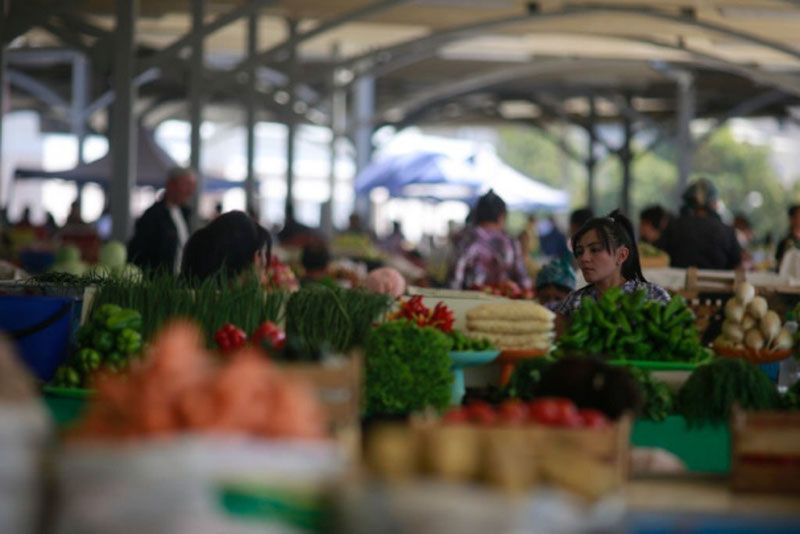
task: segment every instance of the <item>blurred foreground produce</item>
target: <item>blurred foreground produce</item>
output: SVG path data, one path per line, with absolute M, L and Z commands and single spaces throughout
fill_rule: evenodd
M 122 308 L 113 304 L 105 304 L 96 308 L 88 322 L 78 330 L 76 351 L 58 369 L 52 381 L 52 386 L 68 388 L 83 388 L 91 386 L 90 381 L 92 374 L 102 368 L 113 373 L 122 372 L 128 368 L 131 357 L 137 357 L 143 345 L 141 333 L 142 317 L 136 310 Z
M 318 438 L 325 436 L 326 426 L 322 410 L 311 388 L 303 382 L 285 376 L 257 349 L 248 347 L 232 355 L 223 366 L 218 365 L 212 353 L 207 352 L 201 331 L 192 323 L 178 321 L 170 324 L 156 337 L 146 352 L 144 361 L 137 363 L 126 376 L 104 374 L 96 378 L 97 395 L 91 399 L 85 420 L 80 423 L 72 437 L 84 439 L 130 439 L 183 432 L 229 433 L 271 437 Z

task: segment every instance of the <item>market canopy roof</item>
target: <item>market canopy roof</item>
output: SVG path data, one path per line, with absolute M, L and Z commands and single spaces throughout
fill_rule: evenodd
M 156 142 L 153 135 L 143 128 L 139 128 L 137 146 L 137 167 L 136 186 L 149 186 L 159 188 L 164 187 L 169 170 L 177 165 L 171 158 Z M 52 178 L 76 182 L 77 184 L 96 183 L 105 188 L 109 187 L 112 174 L 112 156 L 110 152 L 104 156 L 90 163 L 80 165 L 72 169 L 63 171 L 46 171 L 39 169 L 16 168 L 14 175 L 16 179 L 45 179 Z M 206 191 L 224 190 L 242 186 L 242 182 L 235 182 L 217 178 L 205 177 L 204 186 Z
M 719 117 L 763 114 L 793 117 L 800 93 L 800 49 L 797 42 L 800 7 L 799 0 L 542 0 L 373 0 L 221 0 L 208 5 L 209 25 L 218 28 L 206 38 L 206 91 L 211 109 L 239 104 L 250 63 L 245 56 L 246 15 L 258 10 L 260 51 L 257 57 L 262 113 L 279 120 L 291 117 L 322 124 L 329 114 L 328 93 L 334 66 L 338 67 L 343 85 L 363 74 L 377 76 L 378 123 L 403 124 L 460 120 L 517 120 L 533 124 L 551 120 L 584 121 L 591 114 L 584 97 L 595 96 L 599 120 L 659 120 L 675 116 L 677 83 L 687 72 L 698 93 L 696 104 L 698 116 Z M 66 46 L 89 53 L 100 91 L 91 98 L 101 103 L 111 60 L 108 41 L 114 30 L 113 0 L 76 3 L 72 11 L 42 8 L 38 14 L 18 3 L 13 5 L 3 38 L 21 37 L 8 52 L 16 108 L 33 104 L 22 95 L 32 78 L 45 80 L 50 103 L 43 107 L 54 120 L 65 115 L 56 105 L 59 95 L 69 94 L 69 69 L 21 58 L 16 47 Z M 173 104 L 186 98 L 188 63 L 176 42 L 190 43 L 191 17 L 185 0 L 142 0 L 138 34 L 142 110 L 152 122 L 186 114 L 185 108 Z M 307 106 L 289 110 L 281 93 L 288 85 L 286 18 L 298 21 L 296 41 L 301 68 L 296 69 L 298 96 Z M 333 45 L 338 43 L 339 59 L 331 59 Z M 229 120 L 231 113 L 217 109 L 218 117 Z

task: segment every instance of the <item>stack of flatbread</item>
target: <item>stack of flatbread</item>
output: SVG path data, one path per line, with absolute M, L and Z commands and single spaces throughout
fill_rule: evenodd
M 549 349 L 554 339 L 555 319 L 555 314 L 542 306 L 533 302 L 521 301 L 489 303 L 470 309 L 467 313 L 467 334 L 472 337 L 487 338 L 499 349 Z

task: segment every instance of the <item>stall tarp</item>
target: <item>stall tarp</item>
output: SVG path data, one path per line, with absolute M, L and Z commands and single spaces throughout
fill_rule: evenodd
M 177 165 L 171 158 L 156 142 L 151 132 L 139 127 L 137 141 L 137 168 L 136 185 L 141 186 L 164 187 L 168 171 Z M 110 184 L 112 172 L 112 157 L 110 152 L 103 157 L 90 163 L 81 165 L 72 169 L 63 171 L 46 171 L 39 169 L 19 168 L 15 170 L 15 179 L 46 179 L 50 178 L 76 182 L 80 185 L 91 182 L 96 183 L 106 189 Z M 205 191 L 225 190 L 236 187 L 242 187 L 245 183 L 205 176 Z
M 357 194 L 366 193 L 377 187 L 385 187 L 389 192 L 390 196 L 397 197 L 418 196 L 407 189 L 413 186 L 426 185 L 450 185 L 461 186 L 457 193 L 468 196 L 475 193 L 483 184 L 474 167 L 465 161 L 460 161 L 440 152 L 421 151 L 412 153 L 386 157 L 372 163 L 357 176 L 355 182 L 355 190 Z M 430 188 L 431 197 L 436 199 L 435 188 Z M 426 196 L 424 190 L 418 189 L 423 192 L 421 196 Z M 445 200 L 449 198 L 439 198 Z
M 468 158 L 437 151 L 434 146 L 432 151 L 420 151 L 403 154 L 396 154 L 379 159 L 368 166 L 355 178 L 355 194 L 365 194 L 378 187 L 385 187 L 391 197 L 402 198 L 419 198 L 439 201 L 458 200 L 471 203 L 480 195 L 491 189 L 506 201 L 507 206 L 513 210 L 530 211 L 539 209 L 552 210 L 566 209 L 569 205 L 569 195 L 565 192 L 542 184 L 518 172 L 507 165 L 492 151 L 483 151 Z

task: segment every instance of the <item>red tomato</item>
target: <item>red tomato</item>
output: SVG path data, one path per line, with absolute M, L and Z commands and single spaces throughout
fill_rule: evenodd
M 577 427 L 582 425 L 582 419 L 576 407 L 569 399 L 557 398 L 543 398 L 534 400 L 530 404 L 530 416 L 531 420 L 542 424 L 558 426 Z
M 470 418 L 466 408 L 460 407 L 449 410 L 443 417 L 442 422 L 446 424 L 456 424 L 467 423 Z
M 579 412 L 584 426 L 591 428 L 602 428 L 608 426 L 608 421 L 603 413 L 597 410 L 591 409 L 584 409 Z
M 497 414 L 492 406 L 485 402 L 478 401 L 467 406 L 467 410 L 470 420 L 473 422 L 484 425 L 491 425 L 496 423 L 498 418 Z
M 527 404 L 518 400 L 507 400 L 499 407 L 499 414 L 500 420 L 504 423 L 516 425 L 521 425 L 527 421 L 529 412 Z

